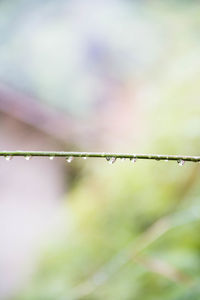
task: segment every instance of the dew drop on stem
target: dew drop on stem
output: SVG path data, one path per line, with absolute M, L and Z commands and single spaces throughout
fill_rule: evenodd
M 116 162 L 116 158 L 114 157 L 108 157 L 110 158 L 106 158 L 109 164 L 112 164 Z
M 66 158 L 66 160 L 69 164 L 70 163 L 73 161 L 74 157 L 72 156 L 70 156 Z
M 137 159 L 138 158 L 130 158 L 130 160 L 132 163 L 136 163 Z
M 5 156 L 5 159 L 8 161 L 10 161 L 14 158 L 11 156 Z
M 25 158 L 28 162 L 32 157 L 30 155 L 25 156 Z
M 177 161 L 179 165 L 179 166 L 183 166 L 185 163 L 185 161 L 180 159 L 180 160 Z

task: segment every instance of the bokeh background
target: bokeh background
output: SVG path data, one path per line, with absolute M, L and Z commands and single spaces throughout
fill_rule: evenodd
M 44 0 L 0 0 L 0 149 L 5 150 L 48 150 L 95 151 L 199 155 L 200 143 L 200 2 L 193 0 L 187 1 L 135 0 Z M 33 158 L 31 162 L 19 157 L 7 162 L 3 157 L 0 161 L 0 300 L 75 300 L 79 299 L 96 300 L 106 299 L 125 300 L 187 299 L 200 300 L 200 240 L 199 236 L 200 226 L 200 168 L 198 163 L 186 163 L 182 168 L 175 162 L 151 161 L 138 161 L 134 164 L 127 160 L 110 165 L 104 159 L 75 159 L 70 165 L 63 159 Z

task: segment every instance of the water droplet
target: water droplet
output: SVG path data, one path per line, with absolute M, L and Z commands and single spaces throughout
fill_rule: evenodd
M 127 158 L 123 157 L 119 159 L 121 159 L 121 161 L 125 161 L 126 159 Z
M 5 159 L 8 161 L 12 160 L 14 158 L 11 156 L 5 156 Z
M 183 166 L 185 163 L 185 161 L 181 159 L 177 161 L 180 166 Z
M 54 156 L 49 156 L 49 159 L 52 160 L 54 159 Z
M 111 157 L 112 158 L 109 158 L 108 162 L 110 163 L 108 164 L 112 164 L 115 163 L 116 159 L 115 157 Z
M 135 157 L 131 158 L 130 159 L 130 160 L 132 163 L 136 163 L 137 159 L 138 158 L 133 158 Z
M 25 155 L 25 158 L 28 162 L 32 157 L 27 155 L 26 157 Z
M 70 163 L 73 161 L 74 157 L 72 156 L 70 156 L 66 158 L 66 160 L 69 164 Z

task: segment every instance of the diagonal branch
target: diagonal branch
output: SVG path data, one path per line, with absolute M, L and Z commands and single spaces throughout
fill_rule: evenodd
M 157 221 L 151 225 L 148 229 L 132 242 L 125 248 L 117 253 L 115 256 L 98 270 L 93 276 L 89 278 L 77 286 L 72 290 L 72 299 L 79 299 L 88 295 L 95 291 L 98 287 L 102 286 L 115 274 L 120 271 L 120 269 L 132 260 L 137 259 L 142 253 L 142 252 L 156 241 L 162 236 L 172 229 L 185 224 L 199 220 L 200 215 L 199 212 L 200 207 L 199 206 L 192 206 L 189 211 L 187 209 L 187 215 L 185 215 L 186 212 L 184 211 L 177 213 L 164 217 L 162 217 Z M 187 284 L 190 286 L 192 282 L 188 279 Z M 67 298 L 62 298 L 64 300 Z
M 150 270 L 151 272 L 159 274 L 165 277 L 174 282 L 180 283 L 181 284 L 188 285 L 192 283 L 192 280 L 189 275 L 185 274 L 184 272 L 179 270 L 170 264 L 156 257 L 157 258 L 153 258 L 148 256 L 139 256 L 134 259 L 135 262 L 139 264 L 144 266 L 145 268 Z

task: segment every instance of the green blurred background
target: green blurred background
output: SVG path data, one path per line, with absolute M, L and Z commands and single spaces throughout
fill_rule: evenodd
M 46 144 L 41 146 L 47 150 L 59 149 L 63 150 L 104 151 L 199 155 L 200 143 L 200 1 L 163 1 L 159 0 L 127 1 L 82 0 L 11 1 L 0 1 L 0 81 L 8 88 L 30 96 L 37 105 L 42 105 L 42 111 L 53 111 L 53 116 L 38 123 L 36 127 L 48 129 L 48 134 L 56 140 L 51 147 Z M 57 200 L 56 221 L 38 243 L 37 258 L 31 273 L 14 290 L 10 284 L 10 292 L 1 299 L 26 300 L 66 300 L 79 299 L 98 300 L 102 299 L 127 300 L 185 299 L 200 300 L 199 278 L 200 274 L 200 206 L 199 202 L 200 186 L 200 169 L 198 163 L 187 163 L 181 168 L 176 162 L 150 161 L 138 161 L 134 164 L 127 160 L 110 165 L 102 159 L 76 159 L 68 166 L 63 162 L 63 192 Z M 30 115 L 26 111 L 21 114 L 34 128 L 31 105 L 25 98 L 21 109 L 17 109 L 21 96 L 17 105 L 8 112 L 14 118 L 20 119 L 16 111 L 22 111 L 24 103 L 30 107 Z M 25 143 L 26 138 L 21 140 L 21 148 L 42 149 L 35 136 L 35 145 Z M 57 121 L 50 127 L 51 120 L 60 119 L 60 112 L 64 120 L 62 124 Z M 60 179 L 54 178 L 52 185 L 58 186 Z M 1 125 L 3 131 L 9 122 Z M 45 176 L 38 179 L 44 184 Z M 4 111 L 5 102 L 0 108 Z

